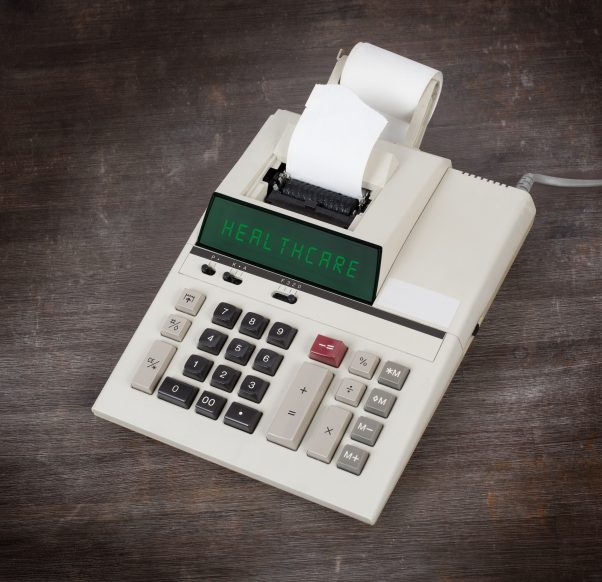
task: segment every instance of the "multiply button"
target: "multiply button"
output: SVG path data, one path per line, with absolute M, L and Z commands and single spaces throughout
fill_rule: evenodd
M 309 355 L 310 358 L 334 367 L 339 367 L 344 357 L 348 347 L 341 341 L 322 335 L 317 335 L 311 347 Z
M 363 409 L 378 416 L 386 418 L 388 417 L 397 397 L 383 390 L 377 389 L 373 389 L 370 393 Z
M 323 412 L 318 414 L 310 429 L 307 441 L 307 455 L 311 457 L 326 463 L 330 463 L 338 445 L 352 417 L 351 412 L 339 406 L 329 406 Z
M 387 361 L 384 365 L 378 378 L 378 383 L 400 391 L 410 371 L 407 367 L 395 362 Z
M 380 358 L 374 354 L 363 351 L 357 351 L 355 354 L 349 367 L 349 372 L 351 373 L 367 379 L 371 379 L 380 361 Z
M 337 467 L 356 475 L 360 475 L 364 467 L 369 456 L 368 452 L 352 445 L 346 445 L 339 456 L 337 463 Z

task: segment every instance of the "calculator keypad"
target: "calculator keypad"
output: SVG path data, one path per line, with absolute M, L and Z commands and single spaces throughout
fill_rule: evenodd
M 247 364 L 256 346 L 242 339 L 233 339 L 226 348 L 225 359 L 234 362 L 243 366 Z
M 329 464 L 336 458 L 336 468 L 360 476 L 371 453 L 355 443 L 368 447 L 375 446 L 384 427 L 382 420 L 388 418 L 398 397 L 390 390 L 401 390 L 411 370 L 395 361 L 386 361 L 376 376 L 381 360 L 380 356 L 369 351 L 355 351 L 348 360 L 348 376 L 338 377 L 332 393 L 337 404 L 321 404 L 334 379 L 334 373 L 323 366 L 308 361 L 302 362 L 292 383 L 288 387 L 267 431 L 267 440 L 295 451 L 303 444 L 308 457 Z M 196 398 L 195 413 L 208 419 L 217 420 L 226 408 L 223 423 L 247 433 L 253 433 L 262 417 L 262 411 L 235 400 L 229 403 L 226 397 L 168 376 L 163 379 L 157 392 L 157 398 L 189 410 Z M 274 378 L 284 359 L 283 354 L 235 336 L 228 343 L 223 358 L 242 367 L 249 365 L 258 372 Z M 200 354 L 190 354 L 181 373 L 197 382 L 209 381 L 209 385 L 232 394 L 243 374 L 241 370 L 218 362 L 216 368 L 212 360 Z M 132 380 L 132 387 L 151 395 L 177 350 L 176 346 L 158 339 L 152 345 Z M 231 330 L 241 318 L 239 329 L 241 335 L 260 341 L 270 323 L 270 319 L 252 310 L 244 314 L 241 308 L 226 302 L 220 302 L 211 315 L 211 323 Z M 310 347 L 309 358 L 333 368 L 340 368 L 349 348 L 343 341 L 318 333 Z M 245 374 L 236 396 L 258 406 L 263 400 L 271 383 L 260 375 Z M 288 350 L 298 333 L 298 329 L 285 322 L 277 321 L 270 326 L 265 342 L 282 350 Z M 218 357 L 229 338 L 227 334 L 209 326 L 202 332 L 197 345 L 198 349 Z M 185 288 L 174 307 L 177 311 L 195 317 L 206 300 L 205 295 L 196 289 Z M 193 322 L 188 318 L 172 313 L 168 317 L 160 331 L 163 336 L 178 342 L 183 340 Z M 365 412 L 354 418 L 354 412 L 361 404 Z M 370 382 L 375 382 L 380 386 L 367 389 Z M 345 434 L 351 442 L 342 442 Z
M 227 340 L 227 335 L 212 328 L 208 328 L 204 330 L 199 339 L 197 348 L 213 355 L 218 355 Z
M 228 303 L 223 302 L 218 304 L 213 314 L 212 321 L 215 324 L 231 329 L 233 328 L 241 314 L 242 310 Z

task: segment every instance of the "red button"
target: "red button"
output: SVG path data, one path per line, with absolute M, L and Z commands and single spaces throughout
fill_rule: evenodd
M 329 337 L 321 335 L 317 335 L 310 350 L 309 358 L 313 359 L 337 368 L 339 367 L 343 359 L 348 348 L 342 341 L 333 339 Z

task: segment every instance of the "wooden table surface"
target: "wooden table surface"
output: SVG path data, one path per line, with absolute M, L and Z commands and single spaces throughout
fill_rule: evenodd
M 89 409 L 215 189 L 269 114 L 279 107 L 300 112 L 313 84 L 327 80 L 338 49 L 364 39 L 442 70 L 445 78 L 442 96 L 422 149 L 453 160 L 454 167 L 512 185 L 527 170 L 577 177 L 602 176 L 601 54 L 602 6 L 600 2 L 425 1 L 417 4 L 374 2 L 186 2 L 105 0 L 101 2 L 6 0 L 0 4 L 0 580 L 229 580 L 566 579 L 602 580 L 602 190 L 533 189 L 538 213 L 533 229 L 470 350 L 378 522 L 373 528 L 96 418 Z

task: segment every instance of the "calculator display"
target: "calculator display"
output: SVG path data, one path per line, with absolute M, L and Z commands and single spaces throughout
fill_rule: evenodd
M 380 265 L 381 247 L 313 224 L 216 193 L 211 200 L 196 244 L 250 263 L 364 302 L 373 302 L 376 290 Z

